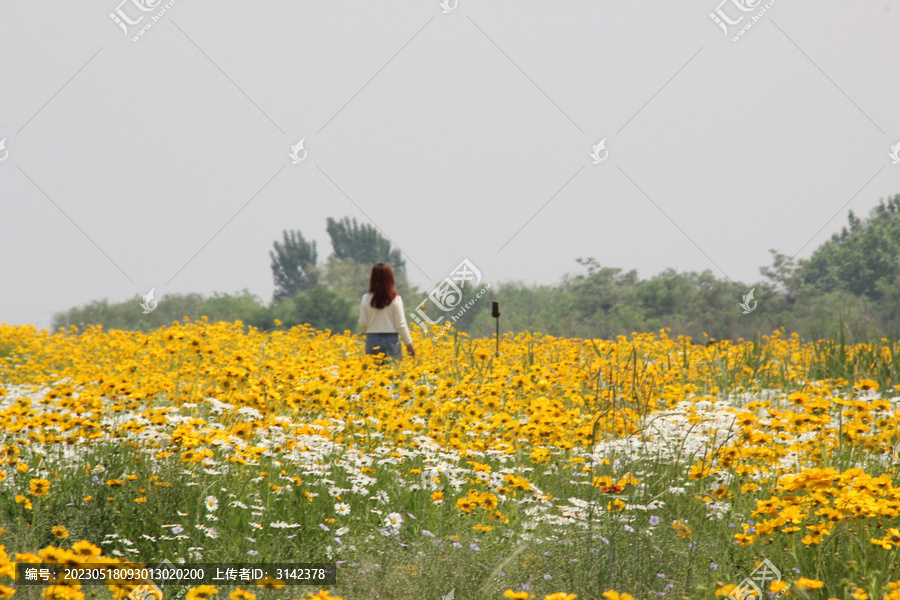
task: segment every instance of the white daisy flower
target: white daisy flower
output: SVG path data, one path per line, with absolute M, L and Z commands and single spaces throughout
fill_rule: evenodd
M 399 529 L 403 522 L 403 517 L 399 513 L 393 512 L 388 515 L 385 519 L 385 526 L 395 529 Z
M 344 516 L 350 513 L 350 506 L 347 504 L 342 502 L 335 504 L 335 508 L 337 515 Z
M 206 497 L 205 503 L 206 507 L 209 512 L 213 512 L 217 510 L 219 503 L 217 497 L 211 495 Z
M 238 414 L 251 417 L 253 419 L 261 419 L 263 415 L 257 409 L 250 407 L 244 406 L 237 410 Z

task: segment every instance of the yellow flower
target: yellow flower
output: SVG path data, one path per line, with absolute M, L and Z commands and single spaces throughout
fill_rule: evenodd
M 28 553 L 15 553 L 15 562 L 20 562 L 32 564 L 41 563 L 43 558 L 35 554 L 30 552 Z
M 785 582 L 781 580 L 776 580 L 771 582 L 769 587 L 770 591 L 774 594 L 778 594 L 785 590 L 789 589 L 789 585 Z
M 467 513 L 477 506 L 469 497 L 464 497 L 458 499 L 456 503 L 456 507 L 463 512 Z
M 504 596 L 510 600 L 530 600 L 533 596 L 529 593 L 525 591 L 515 592 L 511 589 L 507 589 L 504 593 Z
M 318 593 L 314 594 L 308 592 L 309 600 L 343 600 L 342 598 L 331 596 L 329 590 L 324 590 L 320 589 Z
M 31 479 L 29 493 L 36 497 L 41 497 L 46 496 L 49 492 L 50 485 L 50 481 L 46 479 Z
M 228 595 L 231 600 L 256 600 L 256 595 L 251 592 L 244 590 L 240 588 L 237 588 Z
M 553 593 L 555 594 L 546 595 L 543 600 L 574 600 L 577 596 L 574 594 L 567 594 L 564 592 Z M 623 600 L 627 600 L 632 598 L 626 594 L 619 597 Z
M 82 592 L 79 591 L 80 587 L 80 584 L 75 584 L 73 585 L 52 585 L 45 587 L 42 593 L 45 600 L 83 600 L 84 596 Z
M 677 535 L 682 538 L 686 538 L 691 537 L 692 533 L 690 528 L 686 524 L 679 520 L 674 522 L 673 522 L 671 526 Z
M 479 504 L 488 511 L 493 510 L 497 507 L 498 503 L 498 499 L 496 495 L 486 492 L 479 496 L 478 501 Z
M 871 379 L 861 379 L 855 383 L 853 387 L 858 390 L 870 390 L 877 391 L 879 388 L 879 384 Z
M 532 452 L 530 456 L 531 460 L 535 463 L 540 464 L 544 464 L 549 462 L 551 458 L 550 452 L 547 448 L 543 447 L 539 447 Z
M 207 600 L 218 593 L 218 589 L 212 585 L 203 585 L 190 588 L 186 596 L 186 600 Z
M 824 583 L 822 581 L 805 578 L 800 578 L 794 582 L 797 587 L 803 589 L 811 590 L 816 589 L 823 587 Z
M 620 593 L 612 590 L 608 590 L 601 595 L 609 600 L 633 600 L 633 598 L 630 594 L 624 593 Z
M 15 502 L 18 504 L 22 504 L 26 510 L 30 510 L 33 508 L 32 503 L 28 498 L 23 495 L 15 495 Z
M 285 582 L 267 575 L 267 576 L 262 579 L 257 581 L 257 586 L 262 587 L 268 589 L 279 589 L 285 586 Z
M 90 559 L 95 558 L 101 554 L 102 550 L 98 547 L 85 540 L 78 541 L 72 547 L 73 552 L 84 558 Z
M 510 520 L 504 516 L 498 509 L 489 515 L 489 518 L 493 521 L 502 522 L 508 524 Z
M 51 531 L 52 531 L 53 535 L 59 539 L 63 539 L 69 536 L 69 533 L 65 526 L 60 525 L 58 526 L 54 526 Z

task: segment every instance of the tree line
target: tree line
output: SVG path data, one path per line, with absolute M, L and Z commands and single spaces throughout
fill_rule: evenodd
M 900 328 L 900 194 L 873 207 L 868 217 L 860 218 L 849 211 L 847 226 L 816 248 L 808 259 L 797 260 L 772 249 L 772 264 L 760 269 L 760 280 L 746 284 L 719 278 L 711 271 L 679 272 L 669 269 L 644 280 L 635 272 L 604 265 L 593 258 L 577 259 L 581 272 L 566 274 L 557 284 L 527 285 L 521 282 L 491 282 L 490 297 L 475 302 L 453 328 L 471 335 L 491 334 L 494 330 L 490 300 L 501 301 L 501 331 L 537 331 L 551 335 L 606 338 L 668 328 L 671 335 L 686 334 L 695 340 L 751 338 L 780 328 L 810 338 L 833 337 L 840 327 L 860 336 L 895 334 Z M 297 230 L 284 231 L 282 239 L 274 242 L 270 255 L 275 292 L 268 304 L 247 290 L 234 294 L 169 294 L 151 314 L 141 315 L 136 300 L 113 304 L 102 300 L 55 315 L 53 328 L 101 324 L 106 328 L 150 330 L 186 316 L 196 319 L 203 315 L 212 321 L 237 321 L 264 330 L 285 329 L 304 323 L 334 332 L 355 331 L 359 299 L 367 287 L 372 264 L 384 261 L 392 266 L 408 314 L 433 290 L 422 290 L 407 281 L 404 255 L 374 227 L 346 217 L 339 220 L 327 218 L 326 226 L 333 252 L 320 263 L 315 241 L 309 241 Z M 462 304 L 474 298 L 476 289 L 462 289 Z M 753 288 L 753 301 L 742 308 L 741 301 Z M 419 329 L 408 317 L 410 329 Z

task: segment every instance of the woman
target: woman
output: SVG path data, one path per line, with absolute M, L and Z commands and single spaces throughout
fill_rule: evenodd
M 359 324 L 366 336 L 366 354 L 388 355 L 396 359 L 403 359 L 400 341 L 401 336 L 411 357 L 415 357 L 415 351 L 410 333 L 405 320 L 402 298 L 396 291 L 394 275 L 390 266 L 384 263 L 378 263 L 372 268 L 368 293 L 364 294 L 361 302 Z

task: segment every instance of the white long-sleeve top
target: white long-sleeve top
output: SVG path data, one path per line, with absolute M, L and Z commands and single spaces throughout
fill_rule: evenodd
M 364 333 L 398 333 L 405 344 L 412 345 L 412 339 L 405 319 L 403 302 L 401 296 L 396 295 L 391 304 L 384 308 L 378 309 L 371 307 L 372 293 L 365 293 L 361 299 L 359 324 Z

